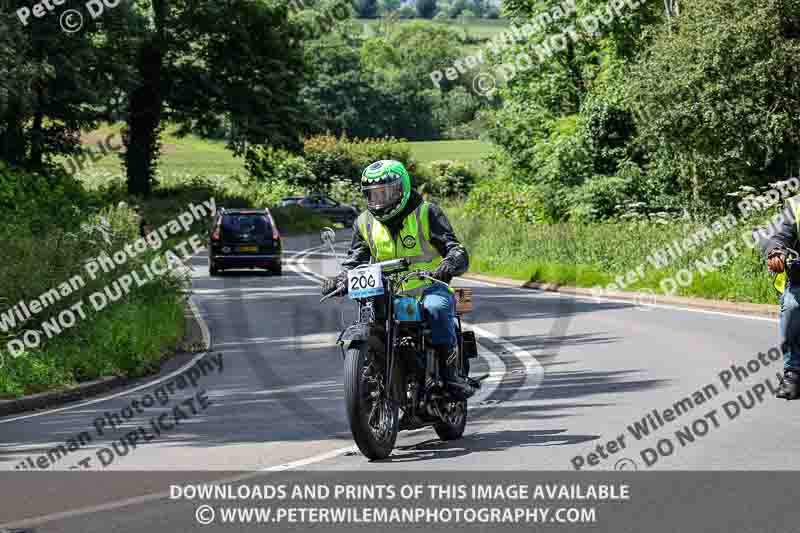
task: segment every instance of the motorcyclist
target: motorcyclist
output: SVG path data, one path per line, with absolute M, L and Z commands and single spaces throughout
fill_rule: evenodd
M 780 292 L 780 327 L 781 347 L 784 357 L 784 374 L 775 397 L 790 400 L 800 398 L 800 268 L 787 268 L 786 262 L 788 249 L 798 250 L 800 235 L 798 228 L 800 221 L 800 195 L 788 199 L 784 207 L 783 220 L 773 235 L 765 241 L 762 250 L 767 259 L 768 270 L 777 274 L 774 287 Z
M 347 271 L 363 264 L 405 257 L 411 262 L 411 270 L 429 271 L 433 278 L 447 283 L 467 270 L 469 262 L 467 251 L 457 238 L 445 214 L 437 205 L 423 200 L 420 194 L 412 188 L 411 177 L 402 163 L 394 160 L 380 160 L 366 167 L 361 176 L 361 190 L 367 200 L 367 210 L 361 213 L 353 225 L 353 235 L 347 258 L 342 264 L 343 271 L 323 283 L 322 294 L 326 295 L 339 289 L 344 294 L 347 289 Z M 455 303 L 452 289 L 429 280 L 414 280 L 403 286 L 403 294 L 418 296 L 426 312 L 431 330 L 431 339 L 446 381 L 464 388 L 466 382 L 455 369 L 456 332 L 453 320 Z

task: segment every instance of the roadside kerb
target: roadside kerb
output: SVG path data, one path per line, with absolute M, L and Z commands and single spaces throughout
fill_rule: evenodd
M 779 306 L 775 304 L 758 304 L 722 301 L 699 298 L 664 296 L 658 295 L 657 304 L 670 305 L 725 312 L 767 317 L 778 319 Z M 566 286 L 550 283 L 543 283 L 531 281 L 523 281 L 472 273 L 461 276 L 466 279 L 514 287 L 576 295 L 591 298 L 598 298 L 596 291 L 586 288 Z M 615 291 L 603 291 L 601 298 L 640 302 L 643 298 L 643 292 Z

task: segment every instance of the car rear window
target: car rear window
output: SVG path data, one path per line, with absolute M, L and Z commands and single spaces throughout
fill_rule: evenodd
M 230 236 L 253 235 L 263 235 L 271 232 L 271 227 L 266 216 L 259 214 L 233 214 L 223 216 L 222 225 L 223 234 Z

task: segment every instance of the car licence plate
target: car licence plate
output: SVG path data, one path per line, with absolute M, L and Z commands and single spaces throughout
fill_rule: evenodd
M 351 299 L 364 298 L 380 295 L 384 293 L 384 288 L 382 284 L 381 268 L 377 266 L 367 266 L 363 267 L 348 270 L 348 293 Z
M 256 246 L 240 246 L 237 251 L 244 252 L 256 252 L 258 251 L 258 247 Z

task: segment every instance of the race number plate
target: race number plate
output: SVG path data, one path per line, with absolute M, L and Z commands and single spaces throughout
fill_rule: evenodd
M 348 292 L 351 299 L 365 298 L 383 294 L 384 290 L 382 283 L 381 271 L 380 267 L 366 266 L 366 267 L 354 269 L 348 271 Z

